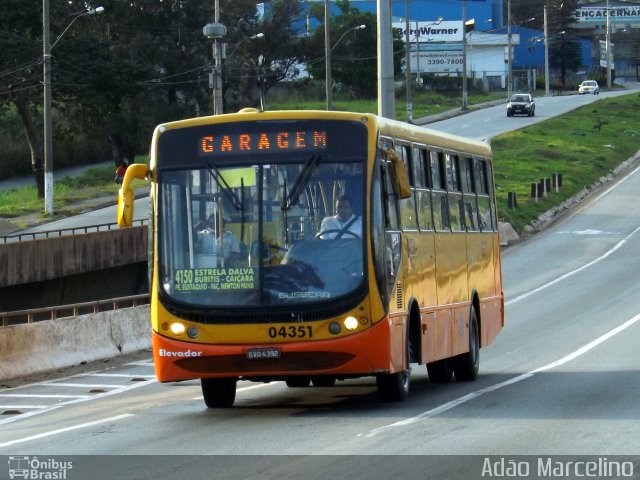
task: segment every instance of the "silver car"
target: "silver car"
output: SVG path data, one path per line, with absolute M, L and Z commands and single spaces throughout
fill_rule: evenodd
M 599 86 L 596 80 L 584 80 L 579 86 L 578 91 L 580 95 L 586 94 L 590 94 L 599 95 Z

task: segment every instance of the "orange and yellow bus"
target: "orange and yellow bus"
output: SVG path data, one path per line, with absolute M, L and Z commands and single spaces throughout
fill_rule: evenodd
M 207 407 L 232 407 L 238 380 L 265 382 L 284 381 L 291 387 L 334 385 L 336 381 L 365 376 L 375 377 L 381 400 L 400 401 L 408 398 L 411 364 L 425 364 L 432 382 L 475 380 L 479 370 L 479 349 L 490 344 L 504 325 L 504 308 L 492 167 L 492 152 L 488 144 L 368 114 L 321 111 L 259 111 L 247 108 L 237 113 L 165 123 L 156 128 L 152 141 L 150 166 L 135 164 L 127 169 L 119 196 L 118 221 L 121 226 L 131 225 L 133 205 L 132 179 L 150 179 L 151 236 L 150 277 L 152 343 L 156 374 L 160 382 L 200 379 Z M 333 216 L 337 198 L 347 195 L 359 228 L 336 228 L 327 234 L 320 229 L 324 218 Z

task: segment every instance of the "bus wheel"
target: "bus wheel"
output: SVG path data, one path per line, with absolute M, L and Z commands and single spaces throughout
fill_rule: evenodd
M 469 324 L 469 352 L 456 356 L 453 360 L 453 364 L 456 380 L 461 381 L 472 381 L 476 379 L 479 371 L 479 351 L 480 347 L 479 340 L 479 333 L 477 321 L 477 316 L 474 308 L 472 307 Z
M 410 339 L 407 339 L 407 356 L 406 363 L 407 369 L 402 371 L 391 374 L 377 374 L 376 379 L 378 392 L 382 401 L 387 402 L 397 402 L 407 400 L 409 392 L 411 368 L 410 363 L 412 352 L 412 345 Z
M 286 380 L 286 385 L 291 388 L 297 388 L 308 387 L 312 381 L 308 378 L 304 377 L 293 377 Z
M 378 393 L 382 401 L 389 402 L 394 402 L 403 401 L 407 399 L 409 391 L 410 377 L 410 370 L 405 370 L 403 371 L 391 374 L 378 374 L 376 377 Z
M 334 386 L 336 382 L 336 378 L 334 377 L 316 377 L 312 379 L 313 385 L 316 387 L 330 387 Z
M 446 383 L 451 382 L 453 375 L 453 368 L 452 363 L 450 359 L 443 359 L 431 363 L 427 363 L 427 369 L 430 380 L 434 383 Z
M 237 378 L 233 377 L 229 378 L 205 378 L 201 379 L 201 385 L 205 403 L 208 408 L 227 408 L 232 406 L 235 400 Z

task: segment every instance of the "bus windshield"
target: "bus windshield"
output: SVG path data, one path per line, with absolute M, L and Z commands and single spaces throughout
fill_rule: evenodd
M 198 167 L 159 171 L 158 214 L 158 243 L 161 289 L 171 300 L 197 307 L 243 307 L 286 306 L 333 301 L 361 289 L 365 270 L 362 211 L 365 157 L 326 160 L 322 153 L 305 153 L 298 155 L 287 155 L 286 162 L 276 163 L 276 157 L 252 159 L 251 163 L 240 163 L 236 157 L 232 164 L 211 160 Z M 353 211 L 350 224 L 322 221 L 333 215 L 346 195 Z

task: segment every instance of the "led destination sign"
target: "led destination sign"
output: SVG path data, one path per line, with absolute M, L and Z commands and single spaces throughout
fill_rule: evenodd
M 231 154 L 264 153 L 274 153 L 324 151 L 327 147 L 327 133 L 323 130 L 298 130 L 294 131 L 283 131 L 240 133 L 213 135 L 206 135 L 199 138 L 198 151 L 200 156 L 205 156 L 219 154 L 227 155 Z

